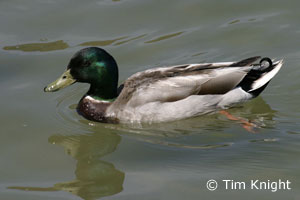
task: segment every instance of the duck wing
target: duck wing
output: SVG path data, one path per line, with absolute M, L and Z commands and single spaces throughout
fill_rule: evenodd
M 253 67 L 252 64 L 257 61 L 261 57 L 253 57 L 237 62 L 192 64 L 180 65 L 169 67 L 154 68 L 141 72 L 136 73 L 126 80 L 120 94 L 114 104 L 117 105 L 122 105 L 126 104 L 127 106 L 134 107 L 142 105 L 151 102 L 172 102 L 180 100 L 193 95 L 220 94 L 224 94 L 236 87 L 243 79 Z

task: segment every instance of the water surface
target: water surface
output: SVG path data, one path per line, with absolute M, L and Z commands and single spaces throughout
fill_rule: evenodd
M 1 0 L 0 5 L 0 87 L 1 91 L 0 190 L 0 199 L 89 199 L 198 199 L 300 199 L 299 149 L 300 101 L 299 56 L 300 26 L 299 1 L 286 2 L 277 0 L 249 1 L 219 1 L 197 0 L 179 1 L 97 0 L 87 1 L 29 0 L 25 3 L 18 0 Z M 43 92 L 44 86 L 58 77 L 64 70 L 71 56 L 80 49 L 89 46 L 96 46 L 104 48 L 112 54 L 118 62 L 120 73 L 120 83 L 133 73 L 153 67 L 189 63 L 228 61 L 235 61 L 252 56 L 260 55 L 285 60 L 284 66 L 260 97 L 238 107 L 227 110 L 233 115 L 244 119 L 259 125 L 254 134 L 245 130 L 240 123 L 231 121 L 218 113 L 175 122 L 138 126 L 115 125 L 96 123 L 84 119 L 75 112 L 76 104 L 89 87 L 84 84 L 77 84 L 56 93 L 47 94 Z M 222 183 L 223 179 L 248 182 L 252 179 L 277 181 L 279 179 L 291 181 L 292 190 L 272 192 L 268 190 L 226 190 Z M 219 181 L 219 188 L 214 192 L 206 190 L 206 182 L 209 178 Z

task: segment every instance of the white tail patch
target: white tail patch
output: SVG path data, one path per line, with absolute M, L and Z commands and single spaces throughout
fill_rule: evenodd
M 278 72 L 282 66 L 283 64 L 283 60 L 280 60 L 273 64 L 277 66 L 272 70 L 273 71 L 267 72 L 260 78 L 253 82 L 252 87 L 252 89 L 247 92 L 250 92 L 257 89 L 261 87 L 271 80 Z

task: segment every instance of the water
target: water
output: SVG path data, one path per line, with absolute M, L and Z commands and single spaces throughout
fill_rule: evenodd
M 300 16 L 298 9 L 300 5 L 298 1 L 207 1 L 182 1 L 94 0 L 82 3 L 82 1 L 34 0 L 23 1 L 15 0 L 1 0 L 0 5 L 0 88 L 1 92 L 0 189 L 0 199 L 90 199 L 181 199 L 283 199 L 299 199 L 300 195 L 299 150 L 300 146 L 298 142 L 300 134 L 299 126 L 300 108 L 298 104 L 300 97 L 299 63 Z M 71 56 L 78 50 L 87 46 L 98 46 L 106 49 L 115 57 L 119 65 L 120 83 L 133 73 L 153 67 L 187 63 L 203 62 L 234 61 L 253 56 L 259 55 L 285 59 L 284 66 L 260 97 L 241 106 L 229 110 L 230 114 L 257 123 L 259 127 L 254 134 L 246 131 L 238 122 L 229 120 L 220 114 L 214 114 L 175 122 L 144 126 L 133 126 L 102 124 L 85 120 L 76 113 L 75 107 L 80 98 L 86 91 L 88 86 L 84 84 L 77 84 L 56 93 L 43 93 L 43 87 L 59 76 L 65 68 Z M 249 184 L 251 179 L 278 181 L 279 179 L 291 181 L 291 190 L 282 190 L 275 192 L 268 190 L 251 190 Z M 245 190 L 226 190 L 223 179 L 247 182 Z M 206 183 L 211 178 L 219 182 L 219 188 L 213 192 L 206 189 Z

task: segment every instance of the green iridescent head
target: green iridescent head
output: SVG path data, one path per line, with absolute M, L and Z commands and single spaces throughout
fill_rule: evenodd
M 88 83 L 91 85 L 89 90 L 87 94 L 97 99 L 101 99 L 106 100 L 115 98 L 117 96 L 118 76 L 118 69 L 117 64 L 113 57 L 103 49 L 95 47 L 91 47 L 80 50 L 76 53 L 71 59 L 67 67 L 67 70 L 55 81 L 44 88 L 44 92 L 53 92 L 63 88 L 76 82 Z

